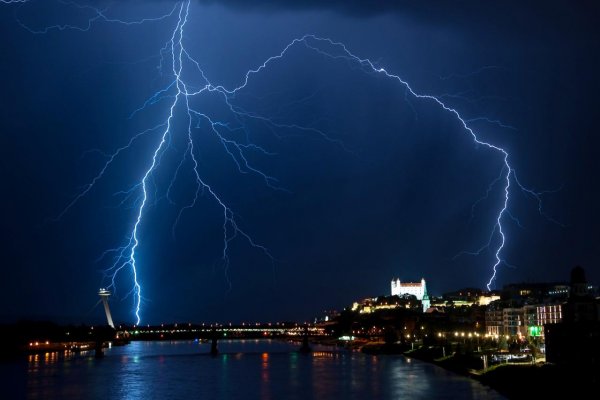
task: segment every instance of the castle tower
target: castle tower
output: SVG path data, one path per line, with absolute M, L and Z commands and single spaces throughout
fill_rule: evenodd
M 423 296 L 421 300 L 422 302 L 422 306 L 423 312 L 426 312 L 430 307 L 430 298 L 427 291 L 426 284 L 424 279 L 422 279 L 421 282 L 423 290 Z
M 109 327 L 110 325 L 114 330 L 114 325 L 109 307 L 108 302 L 108 297 L 112 294 L 107 289 L 101 288 L 98 293 L 103 303 L 106 316 Z

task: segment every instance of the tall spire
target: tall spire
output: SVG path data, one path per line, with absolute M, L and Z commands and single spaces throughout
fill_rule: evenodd
M 103 303 L 108 325 L 112 327 L 114 329 L 115 327 L 112 318 L 108 303 L 108 297 L 112 294 L 107 289 L 101 288 L 98 293 Z

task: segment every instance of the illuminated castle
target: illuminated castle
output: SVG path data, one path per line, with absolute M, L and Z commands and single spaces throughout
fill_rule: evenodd
M 427 292 L 426 283 L 423 277 L 420 282 L 408 282 L 402 283 L 399 278 L 391 280 L 391 295 L 396 295 L 401 296 L 406 294 L 410 295 L 414 295 L 422 303 L 424 313 L 430 306 L 430 300 Z

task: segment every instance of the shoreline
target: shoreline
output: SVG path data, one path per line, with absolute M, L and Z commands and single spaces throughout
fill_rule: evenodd
M 535 398 L 545 397 L 550 398 L 557 398 L 557 396 L 585 396 L 585 398 L 594 397 L 593 393 L 600 394 L 600 371 L 584 366 L 560 366 L 544 362 L 535 364 L 508 364 L 504 363 L 495 365 L 485 369 L 469 368 L 469 359 L 472 363 L 474 358 L 470 356 L 455 354 L 442 358 L 434 358 L 421 348 L 404 352 L 403 355 L 408 358 L 412 358 L 438 366 L 444 369 L 475 380 L 510 399 Z

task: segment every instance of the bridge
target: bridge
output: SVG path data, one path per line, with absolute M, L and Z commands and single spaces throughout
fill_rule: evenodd
M 253 339 L 284 338 L 300 340 L 303 336 L 318 337 L 327 337 L 324 328 L 315 325 L 286 322 L 281 323 L 225 324 L 196 324 L 188 323 L 162 324 L 158 326 L 126 326 L 120 325 L 117 330 L 128 336 L 130 340 L 208 340 L 216 337 L 220 340 Z

